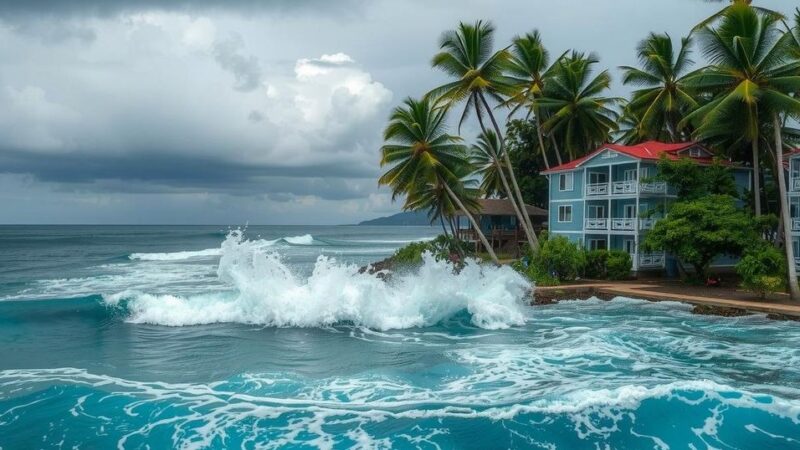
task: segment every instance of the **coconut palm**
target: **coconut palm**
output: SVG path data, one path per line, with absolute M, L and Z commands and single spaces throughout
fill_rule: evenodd
M 504 195 L 504 188 L 500 176 L 500 172 L 506 169 L 503 161 L 493 157 L 502 153 L 497 135 L 492 130 L 488 130 L 479 136 L 477 142 L 471 147 L 470 158 L 475 169 L 475 173 L 480 176 L 481 180 L 480 190 L 488 197 L 499 195 Z
M 512 42 L 511 53 L 506 66 L 506 77 L 513 90 L 506 103 L 512 105 L 511 115 L 521 108 L 526 108 L 528 117 L 534 120 L 536 127 L 540 153 L 542 157 L 546 168 L 550 168 L 547 152 L 541 128 L 541 111 L 537 110 L 534 100 L 541 97 L 547 80 L 552 74 L 554 65 L 550 65 L 550 58 L 549 53 L 543 44 L 538 29 L 523 36 L 516 36 Z M 556 152 L 559 164 L 561 164 L 560 154 Z
M 791 92 L 792 77 L 787 77 L 800 63 L 785 64 L 788 39 L 779 35 L 776 25 L 777 19 L 770 15 L 759 15 L 747 4 L 737 3 L 727 8 L 717 28 L 706 27 L 699 32 L 704 55 L 712 65 L 694 72 L 686 76 L 686 85 L 711 96 L 711 100 L 688 115 L 684 121 L 697 125 L 695 135 L 702 139 L 713 139 L 733 133 L 739 134 L 751 144 L 752 161 L 755 172 L 754 181 L 754 209 L 757 216 L 761 214 L 760 185 L 759 137 L 763 124 L 771 121 L 770 116 L 761 116 L 766 103 L 788 104 L 796 101 L 782 92 Z
M 610 88 L 611 79 L 607 70 L 592 77 L 593 66 L 599 62 L 596 56 L 573 52 L 558 63 L 549 82 L 545 87 L 542 97 L 534 101 L 537 108 L 548 114 L 548 118 L 542 125 L 546 132 L 559 135 L 562 141 L 561 150 L 565 152 L 569 159 L 573 159 L 588 152 L 608 140 L 611 131 L 617 130 L 618 113 L 612 108 L 622 99 L 611 97 L 605 97 L 604 93 Z
M 499 264 L 497 257 L 475 219 L 458 193 L 463 193 L 461 178 L 467 164 L 466 149 L 459 137 L 448 134 L 445 126 L 446 109 L 434 107 L 430 97 L 419 101 L 409 98 L 392 112 L 389 123 L 384 131 L 384 144 L 381 148 L 381 166 L 389 165 L 393 166 L 379 178 L 379 184 L 389 186 L 392 190 L 393 199 L 401 195 L 414 194 L 425 184 L 436 184 L 442 187 L 452 201 L 468 218 L 487 252 L 494 262 Z
M 769 9 L 752 5 L 752 0 L 705 0 L 711 2 L 726 2 L 730 4 L 721 10 L 697 24 L 692 31 L 697 31 L 711 25 L 725 16 L 725 15 L 732 7 L 742 5 L 752 7 L 755 12 L 761 15 L 776 18 L 774 19 L 779 19 L 783 17 L 779 12 Z
M 793 58 L 800 59 L 800 8 L 795 9 L 794 23 L 790 26 L 785 23 L 787 30 L 790 49 L 790 52 Z
M 445 32 L 440 39 L 440 52 L 433 57 L 432 66 L 445 72 L 456 80 L 434 89 L 427 96 L 435 98 L 448 108 L 465 101 L 465 105 L 459 123 L 459 127 L 471 112 L 475 112 L 482 131 L 486 131 L 485 116 L 489 119 L 496 133 L 500 136 L 501 150 L 505 145 L 502 139 L 502 132 L 493 113 L 487 97 L 496 102 L 502 102 L 504 97 L 512 91 L 503 76 L 503 69 L 510 55 L 505 49 L 493 53 L 493 41 L 494 27 L 490 22 L 478 21 L 473 24 L 460 23 L 457 29 Z M 524 202 L 511 164 L 506 151 L 501 155 L 492 155 L 499 162 L 502 157 L 508 173 L 504 170 L 499 171 L 500 178 L 508 195 L 507 195 L 524 230 L 528 243 L 532 249 L 538 249 L 538 242 L 529 218 L 524 214 Z
M 784 230 L 791 230 L 783 167 L 782 117 L 800 117 L 800 101 L 790 95 L 800 91 L 800 61 L 790 58 L 790 35 L 778 33 L 776 17 L 758 13 L 748 5 L 741 3 L 728 7 L 717 28 L 705 27 L 700 33 L 705 50 L 705 56 L 713 65 L 688 76 L 689 83 L 714 97 L 686 118 L 697 123 L 696 135 L 700 137 L 716 137 L 740 134 L 751 143 L 754 172 L 754 207 L 756 215 L 760 215 L 760 141 L 764 138 L 763 131 L 771 128 L 775 139 L 774 149 L 782 218 Z M 784 243 L 789 271 L 789 284 L 793 299 L 800 299 L 800 289 L 797 283 L 793 252 L 789 233 L 784 232 Z
M 684 77 L 693 62 L 690 58 L 691 38 L 682 38 L 679 51 L 675 54 L 671 37 L 667 34 L 659 34 L 651 33 L 647 38 L 639 43 L 637 51 L 640 68 L 622 65 L 623 75 L 623 83 L 641 87 L 632 93 L 632 99 L 627 106 L 640 120 L 639 136 L 643 139 L 677 142 L 685 140 L 685 136 L 678 127 L 682 119 L 690 111 L 698 107 L 698 103 L 685 85 Z
M 452 220 L 459 208 L 450 196 L 442 180 L 437 178 L 432 181 L 413 186 L 411 190 L 406 194 L 406 200 L 403 207 L 403 211 L 426 211 L 431 224 L 438 220 L 445 236 L 449 237 L 445 223 L 450 224 L 452 233 L 456 235 Z M 462 178 L 462 182 L 453 189 L 470 212 L 478 211 L 480 206 L 477 200 L 481 191 L 474 186 L 478 183 L 473 179 L 466 179 Z M 465 165 L 465 175 L 469 175 L 472 169 Z

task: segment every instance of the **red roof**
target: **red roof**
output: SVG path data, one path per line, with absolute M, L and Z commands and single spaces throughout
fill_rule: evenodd
M 697 146 L 704 148 L 695 142 L 673 143 L 666 143 L 655 141 L 647 141 L 642 143 L 630 146 L 615 144 L 605 144 L 596 150 L 582 157 L 541 172 L 543 174 L 571 170 L 577 168 L 584 162 L 592 158 L 599 153 L 608 149 L 630 156 L 637 159 L 658 160 L 662 154 L 666 154 L 668 158 L 674 160 L 679 158 L 678 153 L 689 148 Z M 709 164 L 712 162 L 712 158 L 704 157 L 693 157 L 693 159 L 699 162 Z

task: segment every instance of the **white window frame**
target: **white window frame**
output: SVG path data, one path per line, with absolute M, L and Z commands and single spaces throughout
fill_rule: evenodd
M 572 213 L 572 205 L 559 205 L 558 210 L 558 223 L 571 223 L 573 218 Z M 562 210 L 564 218 L 569 214 L 569 220 L 562 220 Z
M 630 204 L 625 204 L 623 207 L 623 218 L 628 219 L 633 219 L 637 218 L 636 215 L 636 205 L 632 203 L 628 203 Z M 633 215 L 628 215 L 629 210 Z
M 698 158 L 703 156 L 703 150 L 697 147 L 693 147 L 688 150 L 688 152 L 690 157 L 693 157 Z
M 603 243 L 603 245 L 602 249 L 607 250 L 608 248 L 607 240 L 604 238 L 590 238 L 587 243 L 588 245 L 589 250 L 597 250 L 602 248 L 597 244 L 601 242 Z
M 608 174 L 605 172 L 601 172 L 593 171 L 588 173 L 589 183 L 592 184 L 598 184 L 607 183 L 608 181 Z M 604 180 L 602 181 L 598 181 L 597 178 L 601 178 Z M 593 177 L 597 177 L 594 180 Z
M 635 253 L 635 241 L 632 239 L 624 239 L 623 242 L 623 250 L 630 254 L 630 255 L 634 255 Z M 627 247 L 630 246 L 630 249 Z
M 790 217 L 793 219 L 800 219 L 800 198 L 792 196 L 793 197 L 789 197 L 790 201 Z M 800 255 L 797 256 L 800 257 Z
M 574 191 L 574 172 L 569 172 L 567 173 L 563 173 L 559 174 L 559 191 L 563 192 L 568 191 Z
M 637 169 L 628 169 L 623 172 L 623 180 L 626 181 L 636 181 L 637 179 Z
M 609 217 L 606 214 L 606 209 L 605 205 L 587 205 L 587 209 L 590 213 L 588 219 L 596 218 L 597 219 L 605 219 Z M 598 214 L 598 212 L 602 212 L 602 214 Z M 591 214 L 592 211 L 595 214 Z

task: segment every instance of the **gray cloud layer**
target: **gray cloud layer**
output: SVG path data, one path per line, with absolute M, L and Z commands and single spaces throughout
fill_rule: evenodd
M 381 128 L 391 107 L 407 95 L 417 96 L 446 79 L 428 67 L 439 34 L 461 20 L 492 19 L 498 27 L 497 44 L 537 27 L 554 54 L 570 48 L 598 51 L 606 68 L 632 63 L 636 42 L 651 31 L 667 31 L 677 37 L 721 5 L 697 0 L 666 2 L 634 0 L 584 1 L 509 0 L 501 6 L 489 0 L 439 1 L 243 1 L 5 0 L 0 7 L 0 157 L 0 222 L 166 222 L 217 223 L 221 222 L 344 223 L 396 211 L 387 192 L 376 187 Z M 769 5 L 789 12 L 794 4 L 786 0 L 777 0 Z M 626 92 L 616 83 L 615 94 Z

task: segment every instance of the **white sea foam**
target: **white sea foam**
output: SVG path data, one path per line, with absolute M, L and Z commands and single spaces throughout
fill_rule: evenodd
M 153 261 L 176 261 L 189 259 L 193 258 L 214 257 L 221 255 L 221 248 L 211 248 L 209 249 L 194 251 L 184 251 L 164 253 L 134 253 L 128 256 L 132 260 Z
M 128 256 L 130 260 L 153 261 L 178 261 L 196 258 L 218 257 L 222 255 L 222 248 L 210 248 L 208 249 L 193 251 L 185 251 L 158 253 L 134 253 Z M 252 245 L 262 247 L 270 247 L 282 243 L 293 245 L 313 245 L 314 241 L 313 235 L 308 234 L 297 236 L 289 236 L 272 240 L 256 240 L 252 241 Z
M 396 274 L 391 282 L 385 282 L 373 275 L 359 273 L 356 265 L 341 264 L 334 259 L 322 256 L 317 259 L 313 272 L 307 279 L 298 278 L 282 261 L 280 254 L 256 241 L 245 240 L 240 231 L 230 234 L 222 244 L 218 273 L 219 280 L 230 288 L 228 292 L 186 296 L 160 295 L 128 291 L 104 297 L 110 305 L 126 300 L 131 322 L 177 326 L 229 322 L 283 326 L 316 327 L 346 322 L 381 330 L 431 326 L 466 309 L 474 325 L 493 330 L 525 323 L 524 303 L 530 284 L 511 268 L 483 266 L 472 260 L 457 274 L 449 263 L 436 261 L 427 254 L 419 271 L 406 274 Z M 314 239 L 309 236 L 299 241 Z

